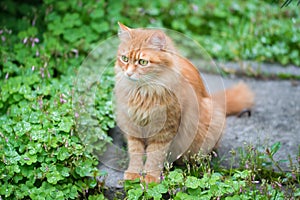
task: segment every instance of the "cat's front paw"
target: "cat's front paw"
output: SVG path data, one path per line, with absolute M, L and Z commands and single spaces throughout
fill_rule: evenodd
M 142 181 L 148 184 L 149 183 L 156 182 L 154 183 L 159 183 L 160 182 L 160 178 L 155 176 L 153 176 L 149 174 L 147 175 L 145 175 L 145 178 L 144 176 Z
M 139 179 L 140 178 L 140 174 L 138 173 L 129 172 L 125 172 L 124 175 L 124 180 L 134 180 L 138 178 Z

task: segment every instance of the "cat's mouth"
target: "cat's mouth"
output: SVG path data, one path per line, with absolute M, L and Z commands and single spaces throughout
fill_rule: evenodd
M 126 73 L 123 75 L 128 79 L 132 81 L 139 81 L 140 79 L 140 75 L 135 74 L 129 75 Z

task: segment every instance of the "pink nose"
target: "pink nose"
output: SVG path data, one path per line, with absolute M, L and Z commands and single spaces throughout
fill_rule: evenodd
M 131 77 L 133 74 L 133 72 L 128 72 L 128 70 L 125 74 L 129 77 Z

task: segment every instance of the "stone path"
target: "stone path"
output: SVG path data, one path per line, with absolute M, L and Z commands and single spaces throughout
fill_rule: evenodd
M 287 155 L 290 154 L 294 161 L 299 153 L 300 137 L 300 81 L 274 81 L 270 80 L 266 81 L 249 79 L 243 79 L 243 81 L 247 83 L 255 93 L 255 105 L 252 111 L 251 117 L 245 117 L 239 118 L 232 116 L 227 118 L 227 125 L 219 150 L 220 155 L 226 158 L 230 157 L 229 150 L 234 149 L 251 144 L 257 147 L 269 146 L 277 142 L 281 142 L 282 146 L 280 150 L 275 155 L 275 159 L 287 159 Z M 241 80 L 241 78 L 235 78 L 231 79 L 224 79 L 225 86 L 229 86 Z M 213 79 L 215 77 L 209 76 Z
M 254 76 L 262 77 L 261 75 L 269 77 L 296 77 L 300 77 L 300 68 L 293 65 L 282 66 L 278 64 L 270 63 L 259 63 L 251 61 L 241 61 L 237 63 L 235 62 L 218 63 L 218 66 L 224 70 L 231 73 L 238 74 L 250 74 Z

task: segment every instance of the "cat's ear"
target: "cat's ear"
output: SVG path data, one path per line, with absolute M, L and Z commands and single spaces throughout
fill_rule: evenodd
M 131 38 L 130 31 L 131 33 L 131 29 L 123 24 L 119 22 L 118 21 L 119 28 L 118 35 L 121 41 L 126 41 L 130 39 Z
M 165 36 L 164 32 L 157 30 L 159 31 L 156 31 L 150 36 L 149 41 L 150 44 L 159 49 L 164 49 L 164 48 L 166 45 L 166 34 Z

